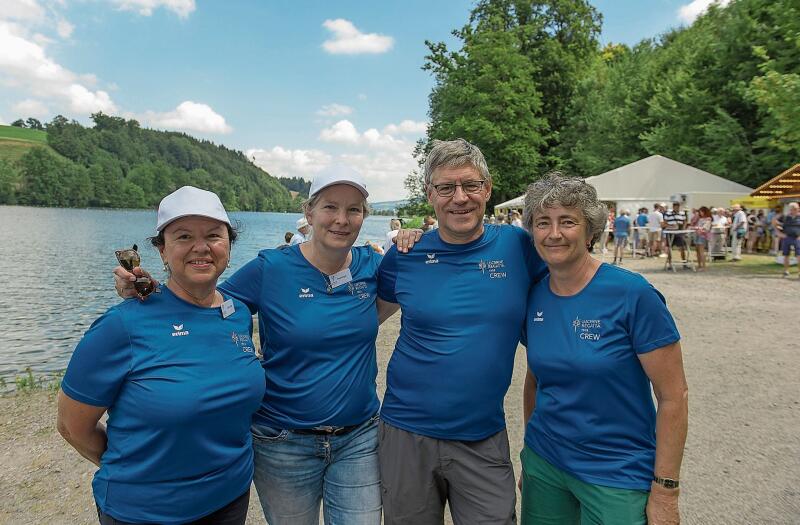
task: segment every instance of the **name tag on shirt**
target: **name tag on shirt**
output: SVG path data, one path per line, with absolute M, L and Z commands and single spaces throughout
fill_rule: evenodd
M 352 276 L 349 267 L 335 274 L 329 276 L 330 284 L 332 288 L 336 288 L 340 286 L 348 283 L 352 281 Z
M 234 313 L 235 311 L 234 305 L 232 300 L 228 299 L 222 303 L 221 307 L 221 312 L 223 319 L 228 317 Z

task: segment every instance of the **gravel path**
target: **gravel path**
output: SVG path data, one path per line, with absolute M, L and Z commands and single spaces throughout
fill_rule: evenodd
M 650 260 L 625 262 L 648 278 L 666 297 L 682 335 L 685 366 L 690 390 L 690 426 L 683 469 L 681 504 L 684 524 L 800 524 L 800 489 L 796 480 L 800 467 L 800 350 L 797 314 L 800 303 L 800 281 L 768 276 L 731 275 L 713 267 L 706 274 L 662 272 L 660 262 Z M 45 392 L 0 398 L 0 524 L 67 524 L 96 523 L 90 484 L 93 468 L 61 440 L 54 428 L 55 413 L 53 396 Z M 521 394 L 525 368 L 524 348 L 519 348 L 513 382 L 505 402 L 512 450 L 518 450 L 522 445 Z M 384 390 L 386 365 L 399 329 L 399 314 L 382 326 L 378 340 L 379 392 Z M 253 491 L 249 524 L 264 523 Z M 514 457 L 515 469 L 519 472 L 519 458 Z

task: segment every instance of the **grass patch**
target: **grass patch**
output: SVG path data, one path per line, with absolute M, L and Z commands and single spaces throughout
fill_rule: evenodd
M 40 391 L 47 391 L 51 393 L 56 393 L 59 389 L 65 371 L 60 371 L 50 374 L 34 374 L 31 368 L 27 367 L 22 375 L 17 376 L 14 381 L 15 392 L 18 394 L 28 394 Z M 0 378 L 0 391 L 5 391 L 8 385 L 4 379 Z
M 742 254 L 742 261 L 734 262 L 729 260 L 714 262 L 710 260 L 707 264 L 709 271 L 722 273 L 727 272 L 737 275 L 776 276 L 781 276 L 783 271 L 783 265 L 775 262 L 775 256 L 770 256 L 762 254 Z M 796 267 L 790 267 L 793 277 L 796 273 Z
M 402 217 L 402 228 L 407 229 L 416 229 L 414 228 L 420 229 L 422 226 L 424 217 L 416 216 L 408 218 Z
M 0 138 L 0 158 L 12 164 L 17 161 L 29 151 L 34 148 L 41 147 L 45 147 L 49 149 L 48 145 L 37 142 Z
M 27 141 L 42 144 L 47 144 L 47 134 L 45 131 L 9 126 L 0 125 L 0 138 L 17 140 L 18 141 Z

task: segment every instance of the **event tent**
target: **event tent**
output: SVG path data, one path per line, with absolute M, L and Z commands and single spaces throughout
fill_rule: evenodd
M 641 207 L 651 208 L 655 202 L 668 202 L 678 199 L 687 209 L 701 206 L 718 207 L 728 207 L 731 200 L 749 195 L 753 189 L 743 185 L 659 155 L 655 155 L 586 179 L 586 182 L 595 187 L 601 200 L 615 207 L 616 210 L 627 209 L 634 213 Z M 495 213 L 500 213 L 510 209 L 521 209 L 525 197 L 519 197 L 495 206 Z

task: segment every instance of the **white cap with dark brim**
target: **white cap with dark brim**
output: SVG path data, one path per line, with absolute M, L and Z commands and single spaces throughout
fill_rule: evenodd
M 186 216 L 200 216 L 218 220 L 230 226 L 231 224 L 227 214 L 217 194 L 191 186 L 184 186 L 163 198 L 158 207 L 156 232 L 160 232 L 173 221 Z
M 360 173 L 350 167 L 340 164 L 335 164 L 326 168 L 316 175 L 313 180 L 310 188 L 309 197 L 312 197 L 327 187 L 337 184 L 346 184 L 355 188 L 361 192 L 364 198 L 368 198 L 369 194 L 366 188 L 366 184 Z

